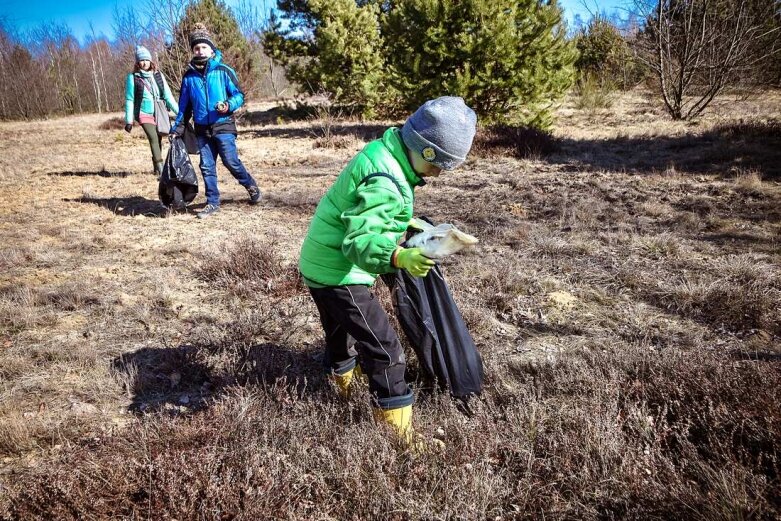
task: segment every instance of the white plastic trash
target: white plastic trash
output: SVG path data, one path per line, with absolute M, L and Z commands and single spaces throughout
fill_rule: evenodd
M 428 257 L 434 259 L 441 259 L 459 251 L 478 242 L 477 238 L 461 231 L 457 229 L 454 225 L 445 223 L 435 226 L 429 224 L 418 219 L 413 219 L 411 225 L 415 227 L 424 230 L 407 240 L 407 247 L 415 247 L 420 248 L 422 253 Z

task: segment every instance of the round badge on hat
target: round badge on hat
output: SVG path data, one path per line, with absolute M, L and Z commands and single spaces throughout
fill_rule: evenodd
M 429 162 L 433 161 L 436 157 L 436 153 L 432 147 L 427 147 L 422 150 L 422 155 L 425 160 Z

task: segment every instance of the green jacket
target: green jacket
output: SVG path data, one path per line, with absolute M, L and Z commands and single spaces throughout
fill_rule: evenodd
M 139 118 L 139 111 L 147 114 L 154 115 L 153 95 L 156 98 L 163 98 L 168 108 L 176 114 L 178 111 L 178 102 L 174 97 L 168 85 L 164 75 L 160 74 L 163 86 L 163 92 L 161 97 L 159 87 L 152 73 L 144 71 L 142 72 L 128 74 L 126 80 L 125 117 L 125 123 L 131 123 Z M 136 78 L 141 78 L 147 87 L 143 88 L 140 97 L 136 91 Z M 136 100 L 141 99 L 140 103 Z M 153 93 L 148 89 L 152 89 Z
M 414 187 L 423 182 L 410 165 L 398 128 L 389 128 L 381 138 L 367 144 L 343 170 L 319 203 L 302 246 L 299 267 L 307 285 L 314 287 L 348 285 L 372 285 L 379 274 L 397 271 L 391 264 L 391 256 L 404 233 L 413 214 Z M 394 180 L 381 176 L 366 177 L 376 173 L 389 174 Z

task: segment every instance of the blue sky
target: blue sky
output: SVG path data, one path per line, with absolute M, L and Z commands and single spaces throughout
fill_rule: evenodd
M 102 34 L 113 39 L 112 16 L 115 6 L 122 8 L 133 4 L 131 0 L 0 0 L 0 17 L 8 26 L 21 30 L 25 30 L 45 22 L 58 22 L 67 24 L 82 42 L 90 33 L 89 24 L 91 21 L 98 36 Z M 612 12 L 627 4 L 626 0 L 560 0 L 568 20 L 572 21 L 576 13 L 585 19 L 589 18 L 589 11 Z M 239 0 L 227 0 L 228 5 L 237 5 Z

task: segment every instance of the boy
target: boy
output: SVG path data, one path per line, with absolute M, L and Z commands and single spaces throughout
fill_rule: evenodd
M 424 103 L 400 128 L 389 128 L 380 139 L 370 142 L 343 170 L 319 203 L 301 250 L 299 269 L 318 309 L 326 340 L 325 364 L 342 395 L 347 395 L 357 360 L 367 377 L 376 417 L 390 424 L 404 441 L 410 442 L 413 393 L 404 376 L 406 364 L 401 344 L 382 307 L 369 290 L 378 275 L 406 268 L 413 276 L 424 277 L 434 265 L 434 261 L 422 255 L 419 248 L 400 248 L 398 243 L 406 231 L 413 214 L 414 187 L 425 184 L 424 178 L 438 176 L 442 170 L 452 170 L 464 162 L 471 147 L 476 129 L 476 114 L 459 97 L 442 97 Z
M 251 204 L 258 204 L 262 195 L 256 183 L 239 158 L 236 146 L 237 131 L 233 113 L 244 103 L 244 96 L 239 87 L 235 72 L 221 61 L 222 55 L 213 42 L 211 36 L 202 24 L 197 24 L 189 37 L 193 57 L 183 77 L 179 103 L 179 112 L 174 124 L 175 133 L 180 136 L 184 133 L 185 115 L 190 108 L 194 120 L 200 156 L 200 167 L 204 180 L 207 204 L 196 216 L 203 219 L 219 211 L 220 201 L 216 172 L 216 159 L 218 155 L 227 169 L 248 192 Z

